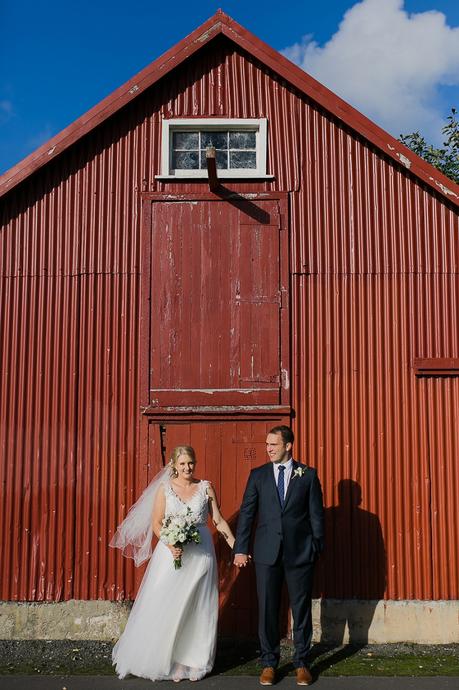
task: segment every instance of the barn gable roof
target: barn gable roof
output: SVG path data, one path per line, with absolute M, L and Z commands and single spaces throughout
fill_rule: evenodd
M 70 125 L 0 177 L 0 198 L 29 176 L 57 156 L 142 93 L 219 35 L 224 35 L 245 51 L 256 58 L 306 96 L 338 119 L 444 197 L 459 206 L 459 186 L 410 150 L 361 113 L 232 19 L 219 9 L 211 18 Z

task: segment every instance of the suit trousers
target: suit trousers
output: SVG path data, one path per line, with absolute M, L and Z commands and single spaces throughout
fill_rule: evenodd
M 307 656 L 312 642 L 312 625 L 311 598 L 314 563 L 308 563 L 297 567 L 285 565 L 282 552 L 274 565 L 255 563 L 258 601 L 258 629 L 261 651 L 261 663 L 263 667 L 278 667 L 280 652 L 280 611 L 282 588 L 284 580 L 286 581 L 293 618 L 293 635 L 295 650 L 293 664 L 295 668 L 307 666 Z

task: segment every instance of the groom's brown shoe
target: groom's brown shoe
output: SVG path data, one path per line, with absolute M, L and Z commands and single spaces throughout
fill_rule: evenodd
M 259 679 L 261 685 L 273 685 L 275 682 L 275 669 L 272 667 L 264 667 Z
M 312 682 L 312 676 L 308 668 L 304 667 L 296 668 L 296 679 L 297 685 L 310 685 Z

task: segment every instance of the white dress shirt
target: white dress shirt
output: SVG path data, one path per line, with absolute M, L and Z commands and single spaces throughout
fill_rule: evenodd
M 287 462 L 283 463 L 272 463 L 273 467 L 274 474 L 276 486 L 278 485 L 279 468 L 281 465 L 285 468 L 284 473 L 284 500 L 286 495 L 289 483 L 292 475 L 293 466 L 292 457 Z

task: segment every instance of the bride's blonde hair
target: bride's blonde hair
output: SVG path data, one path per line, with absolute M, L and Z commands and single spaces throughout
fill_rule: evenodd
M 195 451 L 193 447 L 186 445 L 178 446 L 173 449 L 169 463 L 171 470 L 171 476 L 177 476 L 177 471 L 175 466 L 178 459 L 181 455 L 187 455 L 196 465 L 196 456 Z

